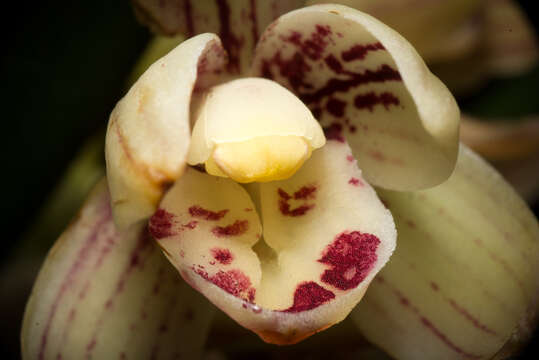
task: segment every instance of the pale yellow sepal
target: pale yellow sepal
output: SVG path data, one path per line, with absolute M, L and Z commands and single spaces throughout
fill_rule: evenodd
M 109 195 L 105 180 L 101 180 L 91 193 L 77 217 L 60 237 L 48 254 L 36 280 L 26 307 L 21 334 L 21 350 L 23 359 L 132 359 L 169 358 L 198 359 L 201 355 L 214 312 L 213 307 L 179 278 L 146 230 L 144 222 L 137 223 L 127 231 L 121 233 L 113 223 Z
M 192 165 L 205 163 L 207 171 L 212 175 L 229 177 L 239 182 L 268 181 L 287 179 L 310 157 L 311 151 L 324 145 L 325 139 L 322 129 L 307 107 L 288 90 L 274 82 L 259 78 L 247 78 L 229 82 L 211 89 L 200 105 L 192 136 L 192 141 L 188 156 L 188 163 Z
M 537 310 L 539 257 L 539 229 L 536 218 L 523 201 L 495 170 L 470 150 L 462 146 L 455 171 L 445 184 L 425 191 L 411 192 L 377 191 L 394 216 L 398 233 L 398 246 L 391 259 L 370 286 L 363 300 L 351 315 L 368 340 L 386 350 L 393 358 L 406 360 L 425 359 L 491 359 L 506 342 L 525 339 L 534 328 L 532 314 Z

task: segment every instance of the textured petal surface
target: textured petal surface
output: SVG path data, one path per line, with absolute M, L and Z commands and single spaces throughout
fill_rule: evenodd
M 255 200 L 260 206 L 265 228 L 262 241 L 262 229 L 253 203 L 242 187 L 228 179 L 214 177 L 189 169 L 164 198 L 159 209 L 150 220 L 150 229 L 169 258 L 185 279 L 240 324 L 252 330 L 268 342 L 283 344 L 293 343 L 342 320 L 361 298 L 373 277 L 387 261 L 394 248 L 396 235 L 392 217 L 376 196 L 375 192 L 363 179 L 347 145 L 336 142 L 331 142 L 315 152 L 297 173 L 288 180 L 261 184 L 258 190 L 250 192 L 261 196 Z
M 148 0 L 133 0 L 132 2 L 140 20 L 148 25 L 156 32 L 167 35 L 182 34 L 188 37 L 198 34 L 209 32 L 218 34 L 221 39 L 230 59 L 227 69 L 232 74 L 244 73 L 249 67 L 253 51 L 259 36 L 267 25 L 273 20 L 279 16 L 303 5 L 304 0 L 265 0 L 261 1 L 255 0 L 166 0 L 162 1 Z
M 166 359 L 175 358 L 197 358 L 203 345 L 212 315 L 212 306 L 201 296 L 184 283 L 156 246 L 143 225 L 133 226 L 127 233 L 121 234 L 117 232 L 113 223 L 106 182 L 102 181 L 92 193 L 75 221 L 60 238 L 51 251 L 41 270 L 26 309 L 22 333 L 22 350 L 24 359 L 49 359 L 116 358 L 121 359 L 144 358 Z
M 520 333 L 529 325 L 526 312 L 537 310 L 539 255 L 539 228 L 536 220 L 525 204 L 494 170 L 470 150 L 462 146 L 456 171 L 447 182 L 431 190 L 409 193 L 379 192 L 395 217 L 399 236 L 399 245 L 390 261 L 373 282 L 359 306 L 352 314 L 364 335 L 371 341 L 385 349 L 392 356 L 401 359 L 431 358 L 436 359 L 490 359 L 512 335 Z
M 194 88 L 201 89 L 211 84 L 214 73 L 224 66 L 225 56 L 219 40 L 215 35 L 203 34 L 184 42 L 150 67 L 133 86 L 122 100 L 117 104 L 110 117 L 107 133 L 106 146 L 107 173 L 112 199 L 114 217 L 118 226 L 123 229 L 137 221 L 147 218 L 152 214 L 166 187 L 182 174 L 185 167 L 190 135 L 190 125 L 189 120 L 191 96 Z
M 368 181 L 376 185 L 396 190 L 419 189 L 435 185 L 445 180 L 453 170 L 458 148 L 458 134 L 459 112 L 455 101 L 445 86 L 431 74 L 417 53 L 405 39 L 385 25 L 368 15 L 344 6 L 336 5 L 320 5 L 306 8 L 289 13 L 276 20 L 264 33 L 257 48 L 253 65 L 253 74 L 273 79 L 290 88 L 307 104 L 326 129 L 327 138 L 347 139 Z
M 307 310 L 305 320 L 314 329 L 324 328 L 344 319 L 362 297 L 373 277 L 386 263 L 395 247 L 396 233 L 391 215 L 379 200 L 374 191 L 362 176 L 348 146 L 336 141 L 329 141 L 323 148 L 314 152 L 311 159 L 292 177 L 283 181 L 260 184 L 260 201 L 264 227 L 264 239 L 272 252 L 263 258 L 263 279 L 258 291 L 263 307 L 282 309 L 300 313 Z M 294 294 L 293 298 L 282 294 Z

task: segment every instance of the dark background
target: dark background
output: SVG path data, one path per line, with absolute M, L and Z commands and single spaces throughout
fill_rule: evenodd
M 21 243 L 21 237 L 35 221 L 54 185 L 58 183 L 70 162 L 88 137 L 103 131 L 113 106 L 125 91 L 125 82 L 133 65 L 150 37 L 149 32 L 135 21 L 129 1 L 96 1 L 10 2 L 10 10 L 4 9 L 1 23 L 2 49 L 0 72 L 1 90 L 2 139 L 1 143 L 3 158 L 0 176 L 2 187 L 1 203 L 2 245 L 0 253 L 0 270 L 11 263 Z M 0 358 L 18 358 L 18 336 L 25 296 L 13 309 L 0 308 Z M 468 106 L 487 100 L 505 85 L 538 89 L 539 69 L 515 81 L 493 81 L 476 97 L 463 100 L 461 104 Z M 537 29 L 539 25 L 538 13 L 531 8 L 535 1 L 520 1 Z M 49 249 L 56 236 L 43 236 L 34 244 L 37 249 Z M 534 340 L 520 358 L 531 358 L 533 350 L 539 350 L 538 339 Z M 539 115 L 539 101 L 528 105 Z M 523 107 L 516 103 L 514 109 L 505 110 L 517 114 Z M 0 297 L 5 299 L 19 294 L 1 293 Z M 537 215 L 537 204 L 533 204 L 534 210 Z M 23 295 L 30 291 L 22 289 Z M 536 99 L 539 93 L 533 92 Z

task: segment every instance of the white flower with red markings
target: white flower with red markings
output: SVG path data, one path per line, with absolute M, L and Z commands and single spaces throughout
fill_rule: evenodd
M 77 220 L 61 238 L 44 265 L 27 308 L 22 335 L 25 358 L 120 357 L 197 357 L 211 320 L 212 308 L 184 283 L 188 283 L 237 322 L 271 343 L 292 344 L 339 322 L 350 313 L 368 338 L 398 358 L 412 358 L 425 354 L 453 358 L 485 358 L 499 349 L 532 300 L 536 285 L 531 278 L 537 266 L 537 225 L 519 198 L 491 170 L 466 150 L 461 150 L 457 168 L 447 183 L 457 161 L 459 110 L 450 92 L 428 69 L 412 46 L 399 34 L 369 15 L 338 4 L 313 6 L 285 14 L 264 30 L 252 27 L 253 38 L 261 37 L 252 55 L 254 43 L 230 31 L 230 14 L 242 13 L 224 1 L 217 2 L 223 40 L 230 52 L 230 62 L 218 36 L 206 33 L 188 39 L 151 66 L 120 101 L 110 116 L 106 145 L 108 187 L 101 182 Z M 494 307 L 482 312 L 475 287 L 504 304 L 504 291 L 514 290 L 508 279 L 516 280 L 523 294 L 504 316 L 491 316 Z M 498 254 L 506 225 L 519 240 L 516 253 Z M 487 339 L 480 344 L 469 341 L 454 324 L 479 333 Z M 471 274 L 472 285 L 453 286 L 463 278 L 450 268 L 453 264 Z M 482 280 L 483 268 L 504 280 L 503 291 L 497 289 L 493 279 Z M 190 1 L 183 2 L 186 20 L 198 9 Z M 396 246 L 396 223 L 403 244 L 383 271 Z M 485 210 L 483 204 L 494 204 L 503 197 L 508 205 Z M 476 234 L 482 231 L 489 235 L 489 246 Z M 370 287 L 365 304 L 355 308 Z M 193 32 L 196 23 L 185 21 L 188 30 Z M 499 222 L 497 230 L 487 230 L 490 223 Z M 475 246 L 489 248 L 476 255 Z M 420 347 L 420 337 L 430 339 Z M 517 254 L 530 257 L 523 263 Z

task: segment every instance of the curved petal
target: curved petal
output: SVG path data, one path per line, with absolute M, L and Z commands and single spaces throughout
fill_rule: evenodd
M 407 190 L 424 188 L 438 184 L 449 176 L 455 164 L 458 147 L 459 111 L 454 99 L 444 85 L 432 75 L 414 49 L 398 34 L 372 17 L 347 7 L 338 5 L 318 5 L 298 10 L 282 16 L 266 30 L 257 48 L 252 73 L 276 80 L 294 91 L 311 109 L 315 115 L 328 130 L 328 136 L 348 140 L 368 181 L 376 185 L 397 190 Z
M 264 308 L 283 309 L 300 315 L 304 312 L 303 323 L 314 331 L 326 328 L 344 319 L 362 297 L 374 276 L 388 260 L 395 247 L 396 233 L 391 215 L 377 197 L 375 192 L 363 178 L 348 146 L 336 141 L 329 141 L 324 147 L 314 152 L 311 159 L 293 176 L 287 180 L 260 184 L 260 201 L 264 227 L 264 237 L 269 255 L 262 261 L 263 277 L 258 292 Z M 319 297 L 324 294 L 328 298 L 323 301 Z
M 49 254 L 41 270 L 26 308 L 21 338 L 23 359 L 133 358 L 173 358 L 179 356 L 192 359 L 199 356 L 212 316 L 211 305 L 182 281 L 154 244 L 143 225 L 133 226 L 127 233 L 119 234 L 113 224 L 110 206 L 110 199 L 104 180 L 93 191 L 76 220 L 60 238 Z
M 369 14 L 396 30 L 412 44 L 427 62 L 436 61 L 446 61 L 454 59 L 467 53 L 481 41 L 481 22 L 477 19 L 485 0 L 445 0 L 441 1 L 419 0 L 401 0 L 383 1 L 361 0 L 338 0 L 334 1 L 320 0 L 308 0 L 306 5 L 329 3 L 335 3 L 345 5 Z
M 106 149 L 107 171 L 115 221 L 121 229 L 150 216 L 154 211 L 166 187 L 181 175 L 185 168 L 190 136 L 189 114 L 192 89 L 206 87 L 212 80 L 212 75 L 221 69 L 225 62 L 224 52 L 216 35 L 204 34 L 186 41 L 151 66 L 132 87 L 124 98 L 117 104 L 110 117 L 106 140 Z
M 275 82 L 260 78 L 242 78 L 213 87 L 206 93 L 198 108 L 187 161 L 191 165 L 205 163 L 207 172 L 212 175 L 227 176 L 239 182 L 269 181 L 288 178 L 309 158 L 313 149 L 322 147 L 325 143 L 323 130 L 308 108 L 291 92 Z
M 262 1 L 250 0 L 168 0 L 161 1 L 150 0 L 132 0 L 133 5 L 140 20 L 148 25 L 154 31 L 166 35 L 182 34 L 188 37 L 207 32 L 219 34 L 230 60 L 227 67 L 228 72 L 234 74 L 244 74 L 249 67 L 253 51 L 259 36 L 267 25 L 280 15 L 304 5 L 304 0 L 266 0 Z
M 361 298 L 374 275 L 384 265 L 394 248 L 396 235 L 391 215 L 378 200 L 374 191 L 362 178 L 348 146 L 333 142 L 314 152 L 312 156 L 296 174 L 288 180 L 261 184 L 259 194 L 265 229 L 264 233 L 265 241 L 261 239 L 261 227 L 253 203 L 244 189 L 230 180 L 211 176 L 190 169 L 164 197 L 159 209 L 150 221 L 150 228 L 169 259 L 178 269 L 184 278 L 240 324 L 254 331 L 265 341 L 280 344 L 295 343 L 342 320 Z M 283 194 L 292 194 L 283 204 Z M 306 183 L 317 188 L 305 187 Z
M 352 314 L 363 334 L 371 341 L 383 348 L 394 357 L 401 359 L 434 358 L 439 359 L 490 359 L 510 337 L 522 336 L 521 331 L 529 325 L 526 310 L 536 311 L 539 289 L 537 275 L 539 268 L 539 228 L 535 217 L 510 186 L 485 162 L 465 147 L 461 147 L 459 159 L 455 172 L 447 182 L 433 189 L 411 193 L 381 192 L 381 197 L 386 201 L 396 220 L 399 237 L 399 246 L 389 262 L 372 283 L 363 301 Z

